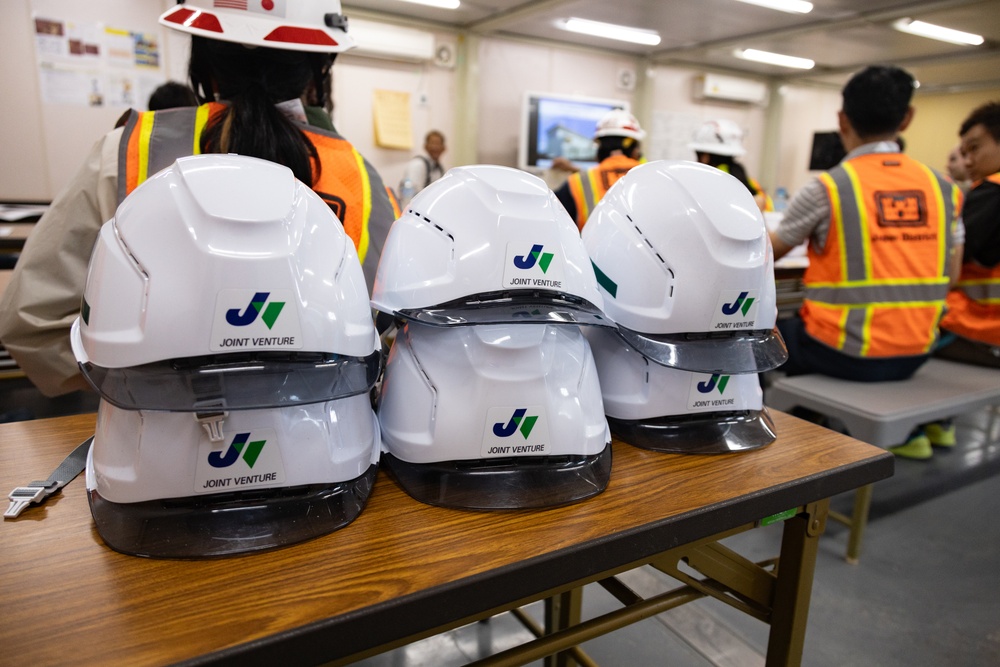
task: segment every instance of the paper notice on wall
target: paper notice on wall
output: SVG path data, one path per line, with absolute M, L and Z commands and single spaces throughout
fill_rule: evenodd
M 41 97 L 46 104 L 99 107 L 103 106 L 143 108 L 152 90 L 165 80 L 160 64 L 162 60 L 158 35 L 114 27 L 106 27 L 99 23 L 63 20 L 49 17 L 33 16 Z
M 695 132 L 702 122 L 696 114 L 678 112 L 654 111 L 652 125 L 649 129 L 649 137 L 646 143 L 644 152 L 649 160 L 669 159 L 674 160 L 695 160 L 695 153 L 688 145 L 693 139 Z
M 408 150 L 413 147 L 410 96 L 408 92 L 381 90 L 375 89 L 373 99 L 374 131 L 376 145 L 380 147 Z

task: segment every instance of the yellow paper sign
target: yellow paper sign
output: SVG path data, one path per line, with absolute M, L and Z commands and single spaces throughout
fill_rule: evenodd
M 373 106 L 375 142 L 378 147 L 401 149 L 411 149 L 413 145 L 411 117 L 410 94 L 406 92 L 383 90 L 375 89 L 374 93 Z

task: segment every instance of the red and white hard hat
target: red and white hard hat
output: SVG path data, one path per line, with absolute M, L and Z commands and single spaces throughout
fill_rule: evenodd
M 693 140 L 687 147 L 697 152 L 736 157 L 744 155 L 746 151 L 743 145 L 743 132 L 737 123 L 726 119 L 714 119 L 706 122 L 699 127 L 694 136 Z
M 608 136 L 614 136 L 629 137 L 641 142 L 645 137 L 645 132 L 641 127 L 637 119 L 629 112 L 622 109 L 614 109 L 606 114 L 598 123 L 594 136 L 595 139 Z
M 342 13 L 340 0 L 198 0 L 194 2 L 181 2 L 160 16 L 159 22 L 166 27 L 206 38 L 249 45 L 297 51 L 328 53 L 342 52 L 354 47 L 356 43 L 347 31 L 347 19 Z

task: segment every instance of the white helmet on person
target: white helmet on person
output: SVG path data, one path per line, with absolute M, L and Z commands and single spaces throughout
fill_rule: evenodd
M 743 132 L 737 123 L 727 119 L 715 119 L 703 123 L 696 131 L 692 142 L 688 144 L 688 148 L 697 152 L 736 157 L 744 155 L 746 151 L 743 145 Z
M 434 327 L 408 321 L 396 338 L 389 355 L 378 410 L 384 453 L 382 462 L 411 496 L 428 504 L 475 509 L 512 509 L 546 507 L 574 502 L 600 493 L 608 483 L 611 466 L 610 436 L 602 407 L 598 376 L 588 344 L 578 327 L 540 324 L 508 324 L 459 327 Z
M 160 15 L 159 23 L 171 29 L 216 40 L 238 43 L 250 46 L 266 47 L 296 51 L 327 53 L 343 52 L 355 46 L 355 40 L 348 34 L 346 17 L 342 13 L 340 0 L 266 0 L 246 2 L 224 2 L 220 0 L 195 0 L 195 2 L 182 2 Z
M 662 365 L 695 372 L 736 374 L 761 372 L 775 368 L 787 359 L 787 351 L 775 326 L 777 314 L 772 253 L 761 214 L 748 190 L 734 177 L 710 166 L 688 161 L 656 161 L 634 167 L 613 186 L 594 209 L 581 234 L 605 297 L 605 312 L 617 325 L 620 335 L 641 354 Z
M 112 548 L 132 554 L 168 557 L 205 557 L 272 548 L 330 532 L 354 519 L 365 503 L 377 469 L 379 436 L 369 396 L 381 368 L 381 347 L 367 303 L 367 289 L 354 245 L 326 203 L 281 165 L 245 156 L 210 154 L 183 158 L 138 186 L 102 228 L 90 262 L 81 315 L 72 327 L 71 342 L 82 372 L 102 397 L 88 475 L 92 511 L 100 534 Z
M 771 443 L 776 439 L 774 425 L 766 408 L 757 374 L 698 373 L 670 368 L 650 361 L 611 330 L 591 328 L 584 332 L 590 343 L 599 375 L 605 411 L 613 434 L 631 445 L 658 451 L 702 454 L 735 452 L 756 449 Z
M 500 166 L 480 165 L 452 168 L 444 176 L 419 192 L 390 230 L 380 257 L 370 304 L 382 313 L 437 326 L 531 322 L 613 326 L 601 311 L 603 303 L 590 262 L 573 221 L 543 180 L 520 170 Z
M 623 109 L 613 109 L 604 115 L 597 124 L 594 139 L 599 139 L 603 137 L 626 137 L 641 141 L 645 139 L 645 132 L 634 115 Z

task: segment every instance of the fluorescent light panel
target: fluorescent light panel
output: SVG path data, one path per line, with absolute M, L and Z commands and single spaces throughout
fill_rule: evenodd
M 892 26 L 897 30 L 911 34 L 923 37 L 960 45 L 981 45 L 984 41 L 983 36 L 952 29 L 921 21 L 904 18 L 893 22 Z
M 457 9 L 460 5 L 460 0 L 400 0 L 402 1 L 417 4 L 446 9 Z
M 768 52 L 755 49 L 738 49 L 733 53 L 738 57 L 747 60 L 791 68 L 802 69 L 812 69 L 816 63 L 813 60 Z
M 654 46 L 660 44 L 661 38 L 658 32 L 577 18 L 570 18 L 555 24 L 560 28 L 573 32 L 645 45 Z
M 784 12 L 805 14 L 811 12 L 813 8 L 813 4 L 804 0 L 738 0 L 738 1 Z

